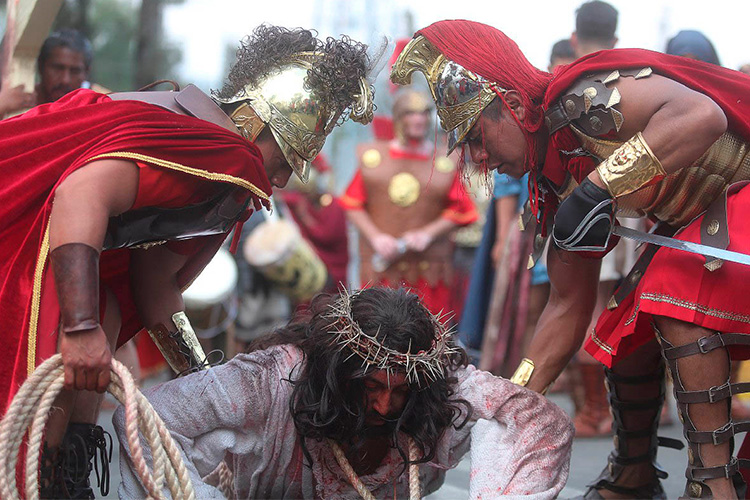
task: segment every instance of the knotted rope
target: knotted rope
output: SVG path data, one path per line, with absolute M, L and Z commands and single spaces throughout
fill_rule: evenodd
M 0 455 L 0 497 L 9 500 L 20 500 L 23 496 L 28 500 L 39 500 L 38 475 L 43 435 L 51 406 L 62 388 L 64 379 L 64 371 L 60 353 L 41 364 L 23 384 L 14 398 L 6 414 L 0 422 L 0 440 L 7 452 Z M 108 390 L 125 408 L 127 441 L 137 473 L 150 499 L 164 499 L 163 488 L 165 482 L 173 499 L 195 500 L 195 493 L 180 452 L 163 422 L 148 401 L 137 389 L 130 373 L 124 365 L 112 359 L 112 378 Z M 16 480 L 16 472 L 20 448 L 28 428 L 29 434 L 25 471 L 25 495 L 20 493 Z M 139 429 L 153 453 L 153 472 L 146 463 L 139 437 Z

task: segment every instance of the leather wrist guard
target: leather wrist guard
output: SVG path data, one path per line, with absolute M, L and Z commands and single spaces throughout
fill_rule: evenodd
M 597 171 L 612 197 L 617 198 L 633 192 L 647 185 L 660 180 L 666 176 L 666 172 L 658 159 L 647 144 L 642 134 L 638 132 L 635 136 L 620 146 L 605 160 L 596 167 Z
M 184 312 L 179 312 L 172 315 L 173 329 L 161 324 L 148 329 L 149 334 L 172 369 L 179 375 L 196 370 L 208 369 L 210 365 L 194 331 L 187 317 Z
M 570 251 L 582 251 L 601 252 L 606 251 L 614 221 L 614 201 L 606 190 L 599 187 L 586 177 L 582 182 L 560 205 L 555 216 L 553 231 L 553 238 L 558 247 Z
M 83 243 L 69 243 L 59 246 L 50 252 L 50 262 L 54 275 L 61 318 L 61 332 L 67 334 L 94 329 L 100 325 L 99 310 L 99 253 L 95 248 Z

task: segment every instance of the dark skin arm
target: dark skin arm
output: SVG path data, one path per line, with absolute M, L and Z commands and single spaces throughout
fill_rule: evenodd
M 722 109 L 708 97 L 668 78 L 654 75 L 638 80 L 625 76 L 614 83 L 623 97 L 618 107 L 626 119 L 617 136 L 618 140 L 627 141 L 640 131 L 668 174 L 693 163 L 726 131 L 727 121 Z M 527 356 L 535 362 L 536 368 L 528 385 L 532 390 L 541 391 L 554 381 L 581 345 L 596 301 L 599 260 L 581 258 L 570 252 L 556 250 L 549 253 L 548 263 L 551 285 L 551 296 L 539 322 Z M 597 172 L 593 171 L 589 176 L 590 180 L 601 187 L 605 187 Z
M 83 243 L 101 250 L 109 218 L 131 209 L 137 195 L 139 174 L 137 166 L 131 162 L 116 160 L 102 160 L 83 167 L 66 178 L 56 190 L 50 225 L 50 249 L 72 242 Z M 181 291 L 175 276 L 186 262 L 188 257 L 170 251 L 166 246 L 162 245 L 145 250 L 132 250 L 131 255 L 131 284 L 138 314 L 143 324 L 150 327 L 160 324 L 171 325 L 171 315 L 184 309 Z M 105 391 L 110 379 L 111 348 L 103 330 L 100 326 L 93 329 L 72 334 L 61 334 L 59 348 L 65 368 L 65 388 L 72 389 Z
M 721 108 L 708 97 L 668 78 L 657 75 L 637 80 L 624 76 L 609 86 L 616 86 L 622 97 L 618 107 L 625 117 L 623 125 L 617 135 L 618 140 L 626 141 L 641 131 L 645 140 L 668 174 L 689 165 L 699 158 L 727 129 L 727 119 Z M 595 170 L 588 178 L 598 185 L 605 187 Z
M 586 259 L 574 253 L 561 250 L 552 245 L 549 250 L 547 262 L 550 285 L 550 294 L 548 302 L 539 320 L 526 356 L 534 362 L 536 366 L 527 388 L 539 392 L 545 390 L 559 375 L 582 344 L 595 306 L 601 261 L 597 259 Z
M 151 328 L 159 324 L 164 324 L 172 332 L 175 328 L 171 320 L 173 314 L 184 310 L 184 303 L 180 287 L 177 280 L 177 274 L 187 261 L 187 256 L 178 254 L 169 250 L 165 244 L 143 250 L 131 250 L 131 285 L 134 301 L 141 321 L 146 328 Z
M 133 205 L 137 194 L 138 182 L 138 167 L 131 162 L 116 160 L 101 160 L 82 167 L 68 176 L 56 190 L 51 214 L 49 230 L 51 250 L 68 243 L 83 243 L 98 250 L 102 248 L 109 217 L 123 213 Z M 89 330 L 60 335 L 59 348 L 64 363 L 64 388 L 69 389 L 105 391 L 110 379 L 111 349 L 104 331 L 100 325 Z

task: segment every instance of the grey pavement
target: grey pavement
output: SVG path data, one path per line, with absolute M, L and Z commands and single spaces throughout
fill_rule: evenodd
M 601 471 L 606 463 L 606 457 L 612 449 L 612 438 L 600 438 L 598 439 L 578 439 L 574 441 L 569 480 L 559 498 L 568 498 L 580 495 L 585 491 L 587 483 L 594 479 Z M 687 460 L 686 452 L 663 448 L 659 449 L 659 462 L 669 473 L 669 478 L 663 481 L 668 498 L 676 498 L 681 495 L 685 484 L 684 472 Z M 470 462 L 467 457 L 455 469 L 448 471 L 445 483 L 441 489 L 427 498 L 431 500 L 443 500 L 466 499 L 468 494 Z M 120 481 L 118 448 L 116 444 L 111 467 L 111 492 L 106 498 L 117 499 L 117 487 Z M 573 410 L 572 403 L 566 395 L 554 394 L 549 397 L 571 415 Z M 677 424 L 661 429 L 660 435 L 682 439 L 681 426 Z M 114 430 L 111 422 L 112 410 L 104 410 L 100 418 L 100 424 L 114 436 Z M 672 416 L 676 411 L 671 403 Z M 110 401 L 114 401 L 111 396 L 107 395 Z M 92 474 L 92 483 L 96 481 Z

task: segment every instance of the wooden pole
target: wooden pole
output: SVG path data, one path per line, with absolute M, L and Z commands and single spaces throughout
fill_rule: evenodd
M 9 0 L 7 6 L 7 22 L 6 37 L 2 63 L 4 81 L 13 86 L 23 85 L 28 92 L 34 88 L 36 69 L 36 61 L 39 51 L 64 0 Z

